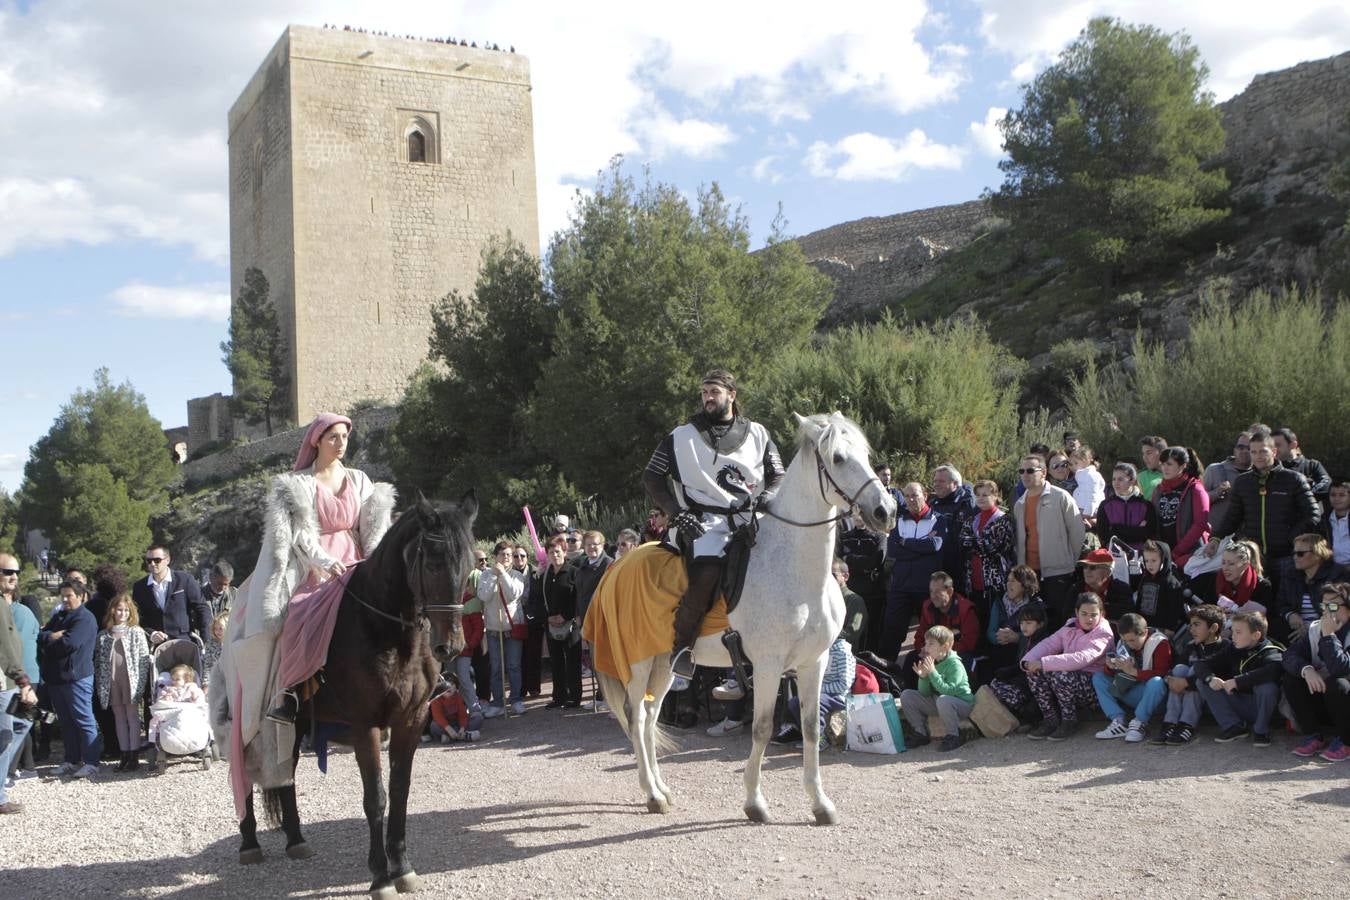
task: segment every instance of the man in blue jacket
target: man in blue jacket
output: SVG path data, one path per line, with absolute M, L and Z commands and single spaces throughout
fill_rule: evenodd
M 184 571 L 171 571 L 171 554 L 162 546 L 151 546 L 143 561 L 150 576 L 133 584 L 132 596 L 137 608 L 141 626 L 146 631 L 152 645 L 171 639 L 184 638 L 194 631 L 203 638 L 210 634 L 211 609 L 202 596 L 199 584 L 192 575 Z
M 906 637 L 913 614 L 929 596 L 929 581 L 934 572 L 941 568 L 943 547 L 947 532 L 944 517 L 930 507 L 924 487 L 915 481 L 905 485 L 901 492 L 904 502 L 895 527 L 888 538 L 885 564 L 890 574 L 883 628 L 878 653 L 884 659 L 891 660 L 897 657 Z
M 93 712 L 93 652 L 99 629 L 92 614 L 83 607 L 88 595 L 82 585 L 66 581 L 59 586 L 62 604 L 39 634 L 42 680 L 46 685 L 53 708 L 61 723 L 66 759 L 56 774 L 83 778 L 97 773 L 101 748 Z

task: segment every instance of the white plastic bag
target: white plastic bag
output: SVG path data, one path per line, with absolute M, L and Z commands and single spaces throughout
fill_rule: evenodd
M 1142 554 L 1113 536 L 1109 543 L 1109 550 L 1113 558 L 1113 578 L 1128 585 L 1131 583 L 1131 576 L 1139 576 L 1142 572 Z
M 1205 556 L 1203 551 L 1204 545 L 1189 558 L 1183 568 L 1184 574 L 1189 577 L 1194 578 L 1200 575 L 1219 571 L 1222 554 L 1232 547 L 1233 542 L 1232 535 L 1223 539 L 1212 556 Z
M 905 751 L 904 742 L 894 697 L 888 693 L 872 693 L 874 694 L 851 695 L 847 698 L 848 710 L 847 749 L 853 751 L 878 754 L 894 754 Z

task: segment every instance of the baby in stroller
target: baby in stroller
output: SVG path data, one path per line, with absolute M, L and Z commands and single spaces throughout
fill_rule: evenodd
M 180 664 L 159 676 L 155 701 L 151 708 L 152 715 L 149 726 L 149 738 L 152 742 L 156 740 L 160 726 L 171 717 L 176 720 L 184 705 L 199 705 L 204 709 L 206 705 L 206 696 L 195 682 L 195 671 L 187 664 Z

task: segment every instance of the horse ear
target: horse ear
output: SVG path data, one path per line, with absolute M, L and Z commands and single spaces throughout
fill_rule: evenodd
M 471 488 L 461 497 L 459 504 L 462 511 L 470 523 L 474 522 L 479 507 L 475 489 Z
M 793 410 L 792 414 L 798 427 L 804 424 L 806 421 L 805 417 L 802 416 L 794 411 Z
M 418 515 L 424 525 L 433 526 L 438 523 L 438 517 L 435 508 L 428 500 L 420 489 L 417 492 L 417 500 L 415 506 Z

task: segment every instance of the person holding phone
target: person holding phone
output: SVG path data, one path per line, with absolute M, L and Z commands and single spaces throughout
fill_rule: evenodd
M 1320 595 L 1320 614 L 1293 643 L 1284 656 L 1284 690 L 1299 726 L 1307 736 L 1292 752 L 1303 757 L 1319 756 L 1329 761 L 1340 761 L 1350 758 L 1350 584 L 1339 582 L 1323 586 Z

